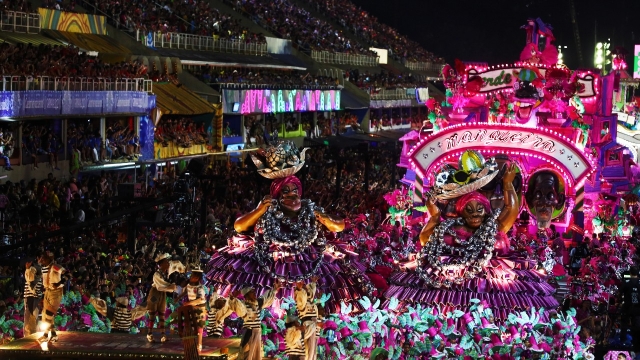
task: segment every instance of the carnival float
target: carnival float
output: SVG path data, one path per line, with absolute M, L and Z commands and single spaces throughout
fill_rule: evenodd
M 499 359 L 557 358 L 592 359 L 593 339 L 580 332 L 573 309 L 563 312 L 556 311 L 563 297 L 558 288 L 589 289 L 571 292 L 570 298 L 607 300 L 615 289 L 614 280 L 596 286 L 605 277 L 618 279 L 631 264 L 628 247 L 621 241 L 637 221 L 620 212 L 616 219 L 613 209 L 637 207 L 637 198 L 617 196 L 602 198 L 605 191 L 627 195 L 637 191 L 628 171 L 630 155 L 616 143 L 617 117 L 612 111 L 615 75 L 603 76 L 596 70 L 572 70 L 558 64 L 552 28 L 538 19 L 530 19 L 524 27 L 528 39 L 517 63 L 494 65 L 456 63 L 442 69 L 447 98 L 442 104 L 430 99 L 424 102 L 429 112 L 424 128 L 406 134 L 399 166 L 407 169 L 400 188 L 384 196 L 390 211 L 382 231 L 370 238 L 366 234 L 368 218 L 363 214 L 346 222 L 303 198 L 302 184 L 294 174 L 303 167 L 306 153 L 287 142 L 270 145 L 251 156 L 260 175 L 273 181 L 269 192 L 255 210 L 236 219 L 236 235 L 209 260 L 207 279 L 222 298 L 229 297 L 229 304 L 243 293 L 262 319 L 262 352 L 274 358 L 285 358 L 292 327 L 296 329 L 296 313 L 309 320 L 309 308 L 313 308 L 318 337 L 314 340 L 311 358 L 358 359 L 494 358 Z M 554 248 L 559 236 L 567 247 L 598 231 L 605 223 L 615 227 L 621 236 L 606 246 L 602 256 L 617 256 L 621 260 L 607 265 L 592 260 L 580 274 L 569 278 Z M 598 205 L 607 201 L 611 202 L 609 209 Z M 297 293 L 305 289 L 304 302 Z M 615 167 L 616 178 L 609 177 Z

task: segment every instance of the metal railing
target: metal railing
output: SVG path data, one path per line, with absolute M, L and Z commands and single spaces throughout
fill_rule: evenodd
M 154 47 L 204 51 L 210 51 L 234 53 L 263 56 L 267 54 L 267 43 L 256 43 L 235 39 L 217 39 L 211 36 L 205 36 L 182 33 L 166 33 L 158 32 L 152 33 L 152 43 L 149 44 L 147 36 L 143 31 L 137 29 L 136 39 L 140 42 L 148 46 L 150 45 Z
M 40 15 L 37 13 L 28 13 L 12 11 L 2 11 L 0 14 L 0 30 L 22 33 L 36 34 L 40 32 Z
M 344 83 L 345 79 L 343 70 L 335 69 L 319 69 L 318 71 L 318 75 L 333 78 L 337 80 L 337 86 L 340 86 L 344 87 Z
M 411 70 L 422 71 L 426 71 L 440 73 L 442 69 L 444 66 L 444 64 L 441 64 L 429 62 L 415 62 L 404 60 L 403 63 L 407 68 Z
M 313 60 L 322 63 L 336 64 L 360 66 L 375 67 L 379 65 L 379 56 L 373 56 L 356 54 L 340 53 L 333 53 L 326 51 L 311 50 L 311 56 Z
M 382 89 L 375 91 L 371 88 L 366 91 L 370 93 L 371 100 L 395 100 L 410 99 L 415 98 L 415 88 L 411 89 L 411 88 L 384 89 Z M 413 90 L 409 94 L 407 90 Z
M 130 79 L 126 78 L 117 79 L 74 77 L 56 77 L 40 76 L 36 77 L 28 76 L 22 76 L 2 75 L 2 91 L 25 91 L 36 90 L 59 91 L 135 91 L 152 92 L 152 81 L 147 79 L 139 78 Z

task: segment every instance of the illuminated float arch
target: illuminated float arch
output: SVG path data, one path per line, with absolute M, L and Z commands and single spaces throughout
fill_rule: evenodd
M 492 156 L 498 154 L 506 154 L 515 158 L 528 156 L 545 161 L 551 165 L 553 169 L 563 176 L 569 188 L 573 188 L 589 176 L 594 170 L 593 160 L 588 156 L 567 137 L 552 130 L 540 127 L 533 128 L 511 124 L 507 125 L 484 123 L 466 123 L 447 127 L 436 133 L 419 141 L 409 152 L 409 161 L 418 176 L 424 179 L 425 184 L 434 182 L 435 175 L 444 164 L 457 161 L 462 153 L 466 150 L 478 150 L 486 156 Z

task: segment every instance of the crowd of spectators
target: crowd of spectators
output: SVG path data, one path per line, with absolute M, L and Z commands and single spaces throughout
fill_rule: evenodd
M 258 86 L 265 85 L 275 89 L 280 88 L 291 88 L 337 86 L 339 85 L 338 79 L 326 76 L 316 75 L 312 75 L 308 72 L 293 70 L 263 69 L 202 66 L 200 67 L 189 69 L 189 72 L 204 82 L 211 85 L 234 84 L 253 85 Z
M 375 93 L 381 90 L 387 90 L 407 88 L 425 87 L 428 85 L 427 81 L 411 74 L 396 74 L 382 70 L 378 73 L 374 73 L 366 71 L 361 73 L 358 69 L 353 69 L 353 70 L 345 72 L 344 76 L 346 80 L 354 84 L 360 88 L 366 90 L 371 93 Z
M 34 169 L 38 169 L 38 162 L 40 155 L 46 155 L 48 159 L 51 169 L 60 170 L 58 167 L 58 158 L 61 153 L 63 148 L 59 132 L 56 132 L 51 125 L 44 122 L 30 122 L 23 125 L 22 140 L 23 159 L 29 159 L 32 163 Z
M 263 34 L 253 33 L 243 26 L 239 20 L 221 12 L 205 1 L 191 1 L 147 0 L 121 1 L 89 0 L 88 2 L 92 5 L 101 13 L 105 14 L 118 22 L 119 26 L 130 31 L 140 30 L 144 32 L 181 33 L 186 33 L 204 36 L 212 36 L 227 39 L 234 39 L 254 43 L 264 43 L 266 40 Z
M 278 0 L 269 2 L 256 0 L 225 0 L 238 11 L 248 13 L 254 20 L 283 38 L 288 39 L 307 50 L 323 50 L 338 53 L 346 53 L 376 56 L 378 54 L 355 42 L 353 42 L 340 31 L 327 22 L 315 17 L 304 9 L 287 0 Z
M 421 128 L 425 119 L 425 114 L 417 114 L 415 113 L 411 114 L 404 112 L 394 111 L 390 113 L 386 112 L 382 113 L 372 113 L 370 116 L 370 128 L 379 130 L 383 127 L 387 127 L 403 125 L 410 125 L 411 129 L 417 130 Z
M 318 11 L 351 31 L 373 47 L 385 49 L 389 50 L 391 56 L 397 60 L 406 60 L 410 62 L 421 62 L 444 63 L 444 59 L 436 56 L 432 53 L 426 50 L 416 42 L 409 39 L 402 35 L 395 29 L 382 23 L 376 18 L 353 3 L 349 1 L 315 0 L 307 0 L 307 2 L 315 6 Z
M 107 124 L 104 142 L 99 131 L 99 122 L 90 120 L 88 121 L 70 121 L 67 130 L 67 148 L 69 152 L 70 166 L 72 175 L 76 175 L 83 166 L 94 165 L 101 165 L 108 162 L 121 161 L 131 161 L 137 159 L 140 155 L 140 138 L 127 124 L 119 121 L 111 121 Z
M 162 118 L 158 125 L 156 127 L 154 138 L 155 142 L 162 144 L 162 146 L 167 147 L 170 143 L 182 148 L 187 148 L 196 145 L 202 145 L 207 143 L 208 136 L 203 121 L 198 125 L 189 118 Z
M 147 67 L 137 61 L 123 62 L 112 64 L 104 62 L 96 56 L 92 56 L 82 52 L 77 48 L 71 45 L 67 46 L 49 45 L 42 44 L 38 45 L 20 43 L 15 45 L 5 42 L 0 45 L 0 74 L 7 75 L 32 77 L 43 76 L 66 78 L 80 77 L 89 78 L 105 78 L 109 79 L 126 78 L 138 78 L 147 76 Z

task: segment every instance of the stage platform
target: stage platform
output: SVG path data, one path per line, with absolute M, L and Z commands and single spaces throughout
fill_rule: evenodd
M 183 359 L 183 349 L 182 340 L 176 335 L 170 336 L 167 342 L 163 343 L 158 342 L 150 343 L 146 340 L 146 336 L 139 334 L 111 334 L 80 332 L 70 332 L 58 331 L 59 342 L 50 343 L 48 351 L 43 351 L 36 339 L 43 334 L 39 333 L 0 346 L 0 359 L 5 360 L 30 359 L 76 359 L 80 360 L 89 359 L 102 359 L 106 358 L 117 359 Z M 209 360 L 233 360 L 237 358 L 240 339 L 223 339 L 203 338 L 203 350 L 199 358 Z M 222 348 L 228 348 L 228 354 L 222 354 Z

